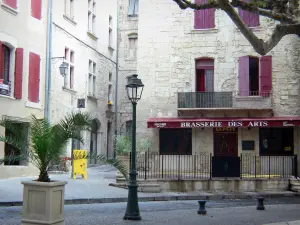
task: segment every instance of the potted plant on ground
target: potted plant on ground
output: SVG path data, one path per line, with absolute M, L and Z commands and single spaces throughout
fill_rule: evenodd
M 20 151 L 22 155 L 28 157 L 33 164 L 39 169 L 39 175 L 37 180 L 21 182 L 24 186 L 23 193 L 23 213 L 22 224 L 26 225 L 35 224 L 64 225 L 64 194 L 66 181 L 58 181 L 50 180 L 48 173 L 48 168 L 52 160 L 56 159 L 62 155 L 69 140 L 72 139 L 78 140 L 83 143 L 83 139 L 78 131 L 89 129 L 92 121 L 88 113 L 70 113 L 57 124 L 52 125 L 45 119 L 39 119 L 32 115 L 29 124 L 29 133 L 28 138 L 22 135 L 19 131 L 14 122 L 6 119 L 0 120 L 0 126 L 3 126 L 12 135 L 4 136 L 0 136 L 0 141 L 6 142 Z M 114 166 L 126 176 L 128 172 L 123 164 L 118 160 L 106 160 L 106 156 L 98 155 L 97 158 L 105 162 Z

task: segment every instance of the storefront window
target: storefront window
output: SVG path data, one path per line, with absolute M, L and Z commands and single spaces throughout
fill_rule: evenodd
M 292 155 L 294 154 L 294 145 L 293 128 L 260 128 L 259 134 L 260 144 L 260 155 L 269 155 L 273 156 Z
M 179 154 L 184 155 L 191 155 L 192 153 L 192 129 L 160 129 L 160 135 L 159 133 L 160 139 L 160 154 L 167 155 L 175 155 Z

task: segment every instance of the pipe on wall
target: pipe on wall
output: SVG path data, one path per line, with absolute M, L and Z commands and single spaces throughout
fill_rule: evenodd
M 46 71 L 46 82 L 45 101 L 45 107 L 44 116 L 49 122 L 50 120 L 50 99 L 51 91 L 52 71 L 52 25 L 52 0 L 48 0 L 48 12 L 47 31 L 47 52 Z

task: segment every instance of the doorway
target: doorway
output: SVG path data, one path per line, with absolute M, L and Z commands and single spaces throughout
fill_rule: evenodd
M 95 118 L 92 122 L 91 129 L 90 146 L 90 163 L 93 164 L 97 164 L 97 160 L 95 156 L 98 155 L 98 132 L 100 125 L 99 126 L 100 122 L 96 119 Z

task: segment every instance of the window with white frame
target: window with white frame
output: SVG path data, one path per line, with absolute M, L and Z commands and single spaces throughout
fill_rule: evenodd
M 10 71 L 14 68 L 12 67 L 14 62 L 14 61 L 12 58 L 14 49 L 10 48 L 8 45 L 0 43 L 0 50 L 1 48 L 0 57 L 0 95 L 5 95 L 10 96 L 11 94 L 11 90 L 13 82 L 12 83 L 12 78 L 11 73 L 12 75 L 14 71 Z
M 88 80 L 89 84 L 88 95 L 91 96 L 95 97 L 96 95 L 96 63 L 91 60 L 89 60 L 89 76 Z
M 109 47 L 112 47 L 113 39 L 113 27 L 112 20 L 112 16 L 109 16 Z
M 139 0 L 129 0 L 129 3 L 128 16 L 138 16 Z
M 74 76 L 75 64 L 74 66 L 75 58 L 75 52 L 69 48 L 66 47 L 65 50 L 65 62 L 69 63 L 68 64 L 68 72 L 64 79 L 64 87 L 70 89 L 74 89 Z
M 96 15 L 96 1 L 94 0 L 88 0 L 88 31 L 91 33 L 95 34 Z
M 65 15 L 72 19 L 74 19 L 74 4 L 75 0 L 65 0 Z
M 136 58 L 137 56 L 137 47 L 138 35 L 135 33 L 128 35 L 129 44 L 128 57 L 131 58 Z

